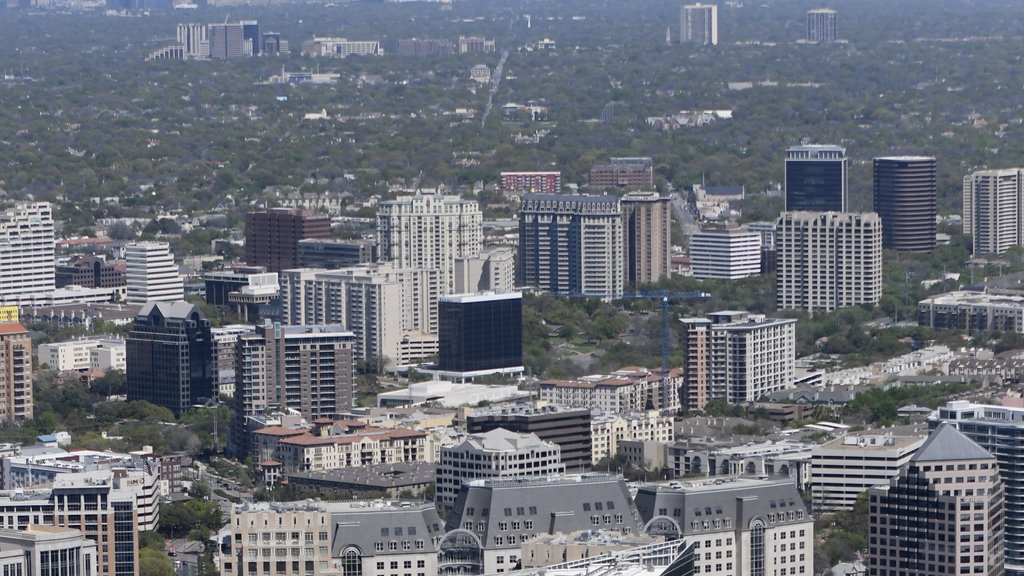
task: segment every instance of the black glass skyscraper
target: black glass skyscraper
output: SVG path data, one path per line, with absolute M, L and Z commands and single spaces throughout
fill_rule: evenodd
M 910 156 L 896 156 L 874 158 L 874 210 L 882 218 L 882 248 L 912 252 L 930 252 L 934 250 L 936 241 L 936 160 L 932 157 Z
M 826 211 L 843 212 L 847 210 L 848 164 L 844 148 L 828 145 L 806 145 L 787 148 L 785 171 L 785 211 Z
M 470 373 L 475 372 L 493 372 L 522 367 L 522 293 L 502 294 L 475 294 L 446 296 L 439 301 L 439 370 L 446 372 Z

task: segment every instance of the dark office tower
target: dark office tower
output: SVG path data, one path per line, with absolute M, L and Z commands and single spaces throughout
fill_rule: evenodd
M 281 38 L 280 33 L 272 32 L 267 32 L 262 34 L 262 40 L 260 52 L 261 54 L 270 55 L 278 55 L 281 50 Z
M 829 9 L 808 10 L 807 15 L 806 41 L 813 43 L 834 43 L 837 39 L 837 15 L 835 10 Z
M 261 48 L 261 37 L 258 22 L 254 20 L 239 21 L 242 28 L 243 54 L 249 56 L 259 56 Z
M 247 213 L 245 222 L 246 260 L 249 265 L 265 266 L 269 272 L 277 272 L 299 266 L 299 241 L 307 238 L 326 239 L 331 238 L 330 218 L 311 211 L 284 209 L 279 208 L 266 211 Z
M 899 156 L 874 158 L 874 210 L 882 218 L 883 248 L 911 252 L 931 252 L 935 249 L 936 229 L 936 160 L 932 157 Z
M 196 307 L 186 302 L 150 302 L 144 306 L 135 320 L 134 325 L 126 340 L 126 377 L 128 400 L 143 400 L 170 409 L 176 416 L 193 405 L 203 403 L 214 395 L 213 343 L 210 323 Z
M 208 35 L 210 43 L 210 57 L 213 59 L 222 59 L 235 58 L 243 56 L 243 29 L 242 24 L 238 23 L 230 24 L 225 23 L 223 24 L 210 24 L 208 27 Z
M 445 296 L 439 302 L 439 369 L 444 372 L 458 373 L 464 377 L 505 372 L 521 372 L 523 368 L 522 347 L 522 294 L 517 292 L 501 294 L 469 294 Z
M 785 211 L 847 212 L 848 163 L 844 148 L 830 145 L 804 145 L 787 148 L 785 170 Z

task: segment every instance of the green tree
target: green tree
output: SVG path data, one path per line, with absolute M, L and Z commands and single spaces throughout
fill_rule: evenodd
M 148 576 L 175 576 L 174 566 L 172 560 L 161 550 L 156 550 L 148 547 L 140 549 L 139 556 L 139 571 L 141 575 Z

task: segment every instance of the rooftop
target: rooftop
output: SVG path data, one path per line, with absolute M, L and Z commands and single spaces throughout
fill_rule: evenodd
M 961 433 L 954 426 L 947 423 L 943 423 L 933 431 L 911 459 L 913 463 L 970 460 L 994 459 L 994 456 Z

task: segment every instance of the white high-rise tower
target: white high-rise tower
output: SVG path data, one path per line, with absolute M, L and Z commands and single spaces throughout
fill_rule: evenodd
M 127 303 L 132 304 L 141 304 L 151 301 L 184 301 L 183 282 L 167 243 L 157 242 L 138 242 L 126 245 Z
M 54 224 L 50 204 L 46 202 L 16 204 L 14 208 L 0 212 L 0 303 L 14 304 L 55 290 Z

